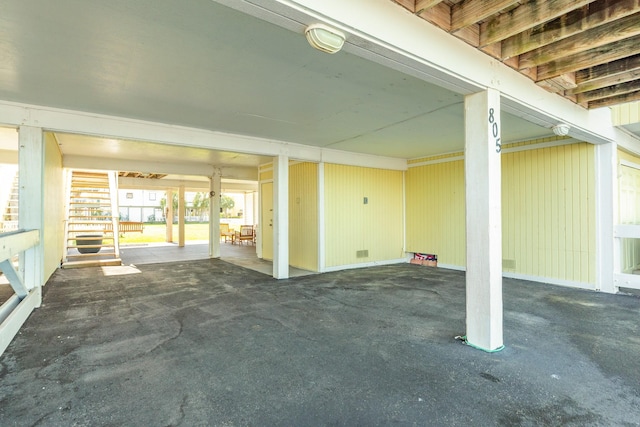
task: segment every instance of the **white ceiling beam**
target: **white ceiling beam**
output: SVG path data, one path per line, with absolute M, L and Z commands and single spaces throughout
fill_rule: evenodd
M 210 181 L 187 180 L 159 178 L 161 179 L 146 178 L 118 177 L 118 185 L 119 189 L 165 189 L 170 188 L 174 189 L 183 186 L 189 191 L 203 191 L 208 192 L 210 188 Z M 222 192 L 251 192 L 258 191 L 258 186 L 257 182 L 253 183 L 228 181 L 222 180 Z
M 98 157 L 78 156 L 68 155 L 63 157 L 63 167 L 67 168 L 88 169 L 122 171 L 133 171 L 145 173 L 203 176 L 207 177 L 213 174 L 214 169 L 211 165 L 201 164 L 196 164 L 153 162 L 142 162 L 137 160 L 117 159 Z
M 157 189 L 178 188 L 183 185 L 187 190 L 204 191 L 209 191 L 209 181 L 166 179 L 140 178 L 126 177 L 118 177 L 118 189 Z
M 291 19 L 302 20 L 301 15 L 307 15 L 303 25 L 320 20 L 334 25 L 348 35 L 344 49 L 356 54 L 367 53 L 362 56 L 392 68 L 414 70 L 410 74 L 433 83 L 439 79 L 443 82 L 436 83 L 462 94 L 467 94 L 491 88 L 499 90 L 506 103 L 504 110 L 523 118 L 530 118 L 532 122 L 549 128 L 560 122 L 569 124 L 572 128 L 571 136 L 583 138 L 587 142 L 598 144 L 616 141 L 620 145 L 633 148 L 633 152 L 640 153 L 640 140 L 613 128 L 608 114 L 586 109 L 541 88 L 528 78 L 462 41 L 442 31 L 433 25 L 418 19 L 395 4 L 386 0 L 350 0 L 348 9 L 341 0 L 251 0 L 263 16 L 268 9 L 278 14 L 290 14 Z M 246 13 L 258 14 L 246 6 Z
M 169 144 L 179 146 L 191 147 L 267 156 L 287 155 L 288 157 L 305 161 L 319 162 L 326 158 L 333 159 L 338 163 L 359 166 L 402 170 L 406 170 L 406 160 L 395 158 L 356 153 L 351 153 L 300 144 L 232 134 L 111 116 L 39 106 L 0 101 L 0 124 L 13 126 L 24 125 L 38 126 L 48 131 L 70 133 Z M 141 170 L 138 168 L 119 168 L 114 170 Z M 109 159 L 101 159 L 104 163 Z

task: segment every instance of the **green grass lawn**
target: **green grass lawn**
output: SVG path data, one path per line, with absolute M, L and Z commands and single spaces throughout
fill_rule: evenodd
M 164 224 L 144 224 L 144 229 L 143 233 L 126 233 L 122 234 L 119 240 L 121 244 L 143 243 L 164 242 L 166 241 L 166 233 Z M 185 224 L 185 241 L 200 240 L 208 240 L 209 236 L 209 229 L 208 224 L 202 224 L 195 223 L 191 224 Z M 178 224 L 173 224 L 173 238 L 174 242 L 178 242 Z

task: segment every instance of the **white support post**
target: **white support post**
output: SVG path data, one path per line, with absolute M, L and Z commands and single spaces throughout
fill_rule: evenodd
M 19 131 L 19 228 L 25 230 L 39 230 L 41 236 L 43 235 L 44 223 L 44 141 L 42 129 L 38 127 L 20 126 Z M 44 285 L 44 238 L 41 238 L 37 245 L 25 251 L 20 260 L 20 268 L 24 284 L 29 290 Z
M 466 340 L 471 346 L 490 352 L 503 349 L 502 261 L 501 198 L 500 93 L 492 88 L 486 91 L 466 96 L 465 101 L 465 177 L 466 211 Z
M 110 192 L 110 198 L 112 217 L 111 219 L 112 223 L 113 236 L 114 252 L 115 258 L 120 258 L 119 237 L 120 232 L 119 225 L 119 212 L 118 189 L 118 181 L 117 172 L 113 171 L 107 172 L 108 176 Z
M 326 268 L 326 256 L 325 252 L 326 248 L 325 223 L 325 193 L 324 195 L 325 187 L 325 162 L 318 163 L 318 272 L 324 272 Z
M 257 226 L 260 221 L 259 222 L 259 217 L 260 213 L 259 208 L 259 192 L 257 191 L 253 191 L 252 194 L 252 223 Z
M 617 202 L 616 198 L 617 192 L 617 148 L 615 143 L 595 145 L 595 166 L 596 198 L 595 202 L 596 212 L 596 251 L 595 255 L 596 275 L 596 289 L 604 292 L 617 293 L 619 284 L 614 281 L 614 272 L 620 270 L 621 261 L 620 245 L 615 245 L 614 230 Z
M 288 156 L 280 155 L 273 161 L 274 167 L 273 173 L 274 179 L 273 204 L 274 211 L 273 226 L 273 277 L 277 279 L 287 279 L 289 276 L 289 261 L 288 222 L 289 218 L 288 205 L 288 189 L 289 163 Z
M 166 229 L 166 242 L 170 243 L 173 242 L 173 219 L 174 215 L 173 206 L 173 193 L 174 195 L 173 189 L 170 188 L 166 190 L 166 204 L 165 211 L 166 219 L 165 217 Z
M 179 186 L 178 201 L 178 247 L 185 247 L 185 189 L 184 185 Z
M 209 208 L 209 256 L 212 258 L 219 258 L 221 254 L 220 251 L 220 212 L 221 190 L 221 172 L 217 169 L 210 179 Z

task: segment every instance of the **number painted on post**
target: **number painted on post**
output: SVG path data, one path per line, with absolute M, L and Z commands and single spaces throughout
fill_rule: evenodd
M 489 110 L 489 119 L 488 117 L 489 122 L 492 126 L 492 134 L 495 141 L 496 153 L 500 153 L 501 151 L 501 139 L 499 136 L 499 125 L 497 120 L 494 115 L 495 111 L 492 107 Z

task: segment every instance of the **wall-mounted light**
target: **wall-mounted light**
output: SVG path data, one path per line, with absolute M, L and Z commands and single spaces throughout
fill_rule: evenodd
M 554 126 L 553 125 L 552 129 L 555 135 L 561 136 L 565 136 L 569 134 L 570 126 L 567 124 L 559 124 Z
M 307 39 L 310 45 L 315 48 L 324 52 L 332 54 L 341 50 L 345 40 L 345 35 L 341 32 L 323 24 L 313 24 L 306 28 L 305 33 Z

